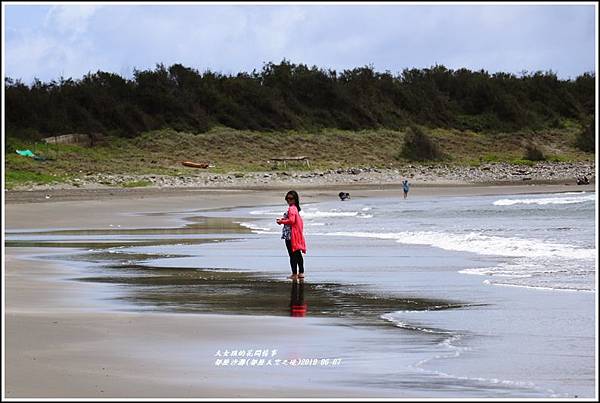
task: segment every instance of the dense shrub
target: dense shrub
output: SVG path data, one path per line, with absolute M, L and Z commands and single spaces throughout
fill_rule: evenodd
M 573 80 L 559 80 L 553 72 L 539 72 L 517 76 L 505 73 L 490 74 L 486 71 L 450 70 L 441 65 L 425 69 L 407 69 L 396 75 L 378 72 L 370 65 L 338 72 L 284 61 L 278 64 L 266 63 L 260 71 L 227 75 L 208 71 L 202 72 L 177 64 L 171 66 L 157 65 L 155 69 L 136 70 L 132 79 L 126 79 L 115 74 L 100 71 L 88 74 L 81 79 L 63 78 L 46 83 L 36 80 L 30 85 L 8 78 L 5 82 L 5 113 L 7 133 L 19 137 L 28 130 L 42 135 L 54 135 L 72 132 L 95 132 L 116 133 L 128 137 L 136 136 L 139 132 L 169 127 L 199 133 L 219 125 L 263 131 L 333 128 L 356 130 L 378 128 L 399 129 L 411 124 L 467 130 L 497 132 L 528 128 L 555 127 L 562 120 L 581 121 L 595 113 L 595 75 L 586 73 Z
M 585 126 L 578 134 L 576 140 L 576 146 L 583 151 L 592 153 L 595 152 L 596 137 L 595 126 L 595 119 L 591 119 L 593 120 Z
M 443 158 L 443 154 L 440 150 L 437 144 L 432 141 L 428 135 L 423 132 L 423 130 L 415 126 L 411 126 L 408 130 L 404 140 L 403 148 L 401 152 L 400 156 L 406 159 L 415 161 L 438 160 Z
M 531 161 L 542 161 L 546 160 L 546 158 L 542 150 L 537 145 L 533 144 L 527 144 L 526 147 L 524 155 L 523 154 L 523 159 Z

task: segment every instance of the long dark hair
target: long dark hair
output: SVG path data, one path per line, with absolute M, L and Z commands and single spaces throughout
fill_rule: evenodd
M 291 190 L 287 192 L 286 197 L 286 198 L 291 195 L 293 197 L 294 197 L 295 204 L 299 212 L 300 211 L 301 211 L 300 203 L 298 194 L 295 190 Z

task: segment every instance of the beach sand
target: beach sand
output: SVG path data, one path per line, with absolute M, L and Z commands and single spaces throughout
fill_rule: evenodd
M 216 352 L 236 348 L 269 349 L 269 354 L 285 345 L 294 345 L 307 357 L 314 357 L 314 343 L 343 346 L 362 334 L 360 330 L 343 330 L 320 318 L 299 318 L 287 317 L 236 315 L 206 315 L 165 313 L 115 312 L 104 299 L 114 295 L 107 286 L 69 281 L 83 274 L 73 267 L 64 267 L 48 261 L 35 259 L 34 255 L 47 256 L 65 251 L 21 248 L 7 248 L 6 269 L 6 398 L 20 398 L 67 397 L 71 398 L 110 397 L 319 397 L 394 396 L 391 392 L 370 390 L 356 386 L 337 387 L 311 383 L 311 378 L 337 377 L 334 367 L 297 368 L 253 367 L 228 368 L 215 366 Z
M 346 348 L 353 345 L 353 340 L 374 337 L 368 330 L 345 326 L 330 318 L 301 318 L 266 316 L 144 312 L 115 308 L 112 298 L 118 292 L 112 285 L 76 282 L 71 280 L 85 275 L 80 266 L 35 257 L 65 253 L 57 249 L 5 247 L 5 398 L 68 397 L 88 398 L 131 397 L 145 398 L 154 397 L 373 397 L 411 398 L 410 391 L 400 396 L 396 390 L 343 383 L 345 372 L 332 367 L 296 368 L 224 368 L 214 365 L 217 351 L 235 347 L 277 349 L 287 354 L 296 348 L 302 358 L 343 356 Z M 285 189 L 173 190 L 169 192 L 148 189 L 113 196 L 109 190 L 94 192 L 54 192 L 49 199 L 41 192 L 10 196 L 5 207 L 6 231 L 65 229 L 147 228 L 176 227 L 183 223 L 161 213 L 282 204 Z M 497 185 L 493 186 L 469 186 L 413 187 L 410 195 L 466 195 L 507 194 L 594 190 L 594 186 L 534 185 Z M 349 191 L 353 198 L 380 196 L 401 197 L 401 187 L 370 186 L 337 186 L 325 188 L 304 188 L 301 193 L 304 203 L 335 199 L 340 190 Z

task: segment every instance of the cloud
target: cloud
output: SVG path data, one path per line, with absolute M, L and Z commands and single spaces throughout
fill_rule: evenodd
M 44 23 L 45 29 L 50 31 L 54 30 L 61 34 L 65 34 L 71 36 L 71 39 L 76 39 L 76 37 L 85 33 L 92 18 L 96 12 L 102 8 L 102 6 L 96 5 L 63 5 L 59 6 L 52 6 L 47 13 L 46 20 Z
M 284 57 L 294 62 L 339 70 L 372 64 L 379 70 L 400 71 L 404 68 L 423 68 L 438 63 L 454 69 L 464 67 L 476 70 L 518 72 L 524 70 L 553 70 L 563 77 L 572 77 L 595 68 L 595 7 L 582 5 L 406 5 L 393 3 L 374 5 L 294 5 L 214 5 L 192 4 L 158 5 L 146 4 L 31 6 L 20 8 L 20 19 L 15 12 L 6 14 L 6 71 L 8 76 L 29 81 L 35 76 L 48 81 L 62 75 L 78 78 L 90 71 L 103 70 L 130 75 L 133 68 L 152 68 L 158 63 L 180 63 L 201 70 L 209 69 L 229 74 L 261 68 L 264 62 L 280 62 Z M 25 18 L 41 14 L 43 18 Z
M 56 79 L 62 76 L 66 77 L 80 77 L 89 71 L 98 61 L 91 43 L 92 39 L 87 29 L 93 25 L 93 15 L 103 7 L 97 6 L 54 6 L 47 9 L 42 18 L 38 19 L 37 24 L 22 25 L 18 28 L 8 26 L 6 31 L 10 30 L 11 35 L 6 38 L 6 71 L 8 76 L 30 81 L 35 77 L 44 80 Z

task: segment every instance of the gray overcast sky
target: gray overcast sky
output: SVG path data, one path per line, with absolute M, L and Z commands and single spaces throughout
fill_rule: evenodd
M 438 4 L 320 4 L 306 5 L 288 4 L 250 5 L 234 4 L 128 5 L 124 4 L 60 5 L 22 5 L 4 3 L 5 75 L 29 83 L 36 77 L 44 81 L 65 77 L 80 78 L 90 71 L 111 71 L 130 78 L 134 69 L 153 68 L 158 62 L 168 65 L 179 63 L 203 71 L 207 69 L 228 74 L 262 68 L 264 62 L 279 62 L 285 58 L 293 62 L 340 70 L 372 64 L 378 72 L 388 70 L 395 74 L 406 68 L 425 68 L 439 63 L 453 69 L 464 67 L 474 70 L 485 69 L 491 72 L 554 71 L 562 78 L 574 78 L 582 73 L 595 71 L 596 50 L 595 21 L 595 6 L 591 3 L 575 5 L 559 4 L 502 5 Z

